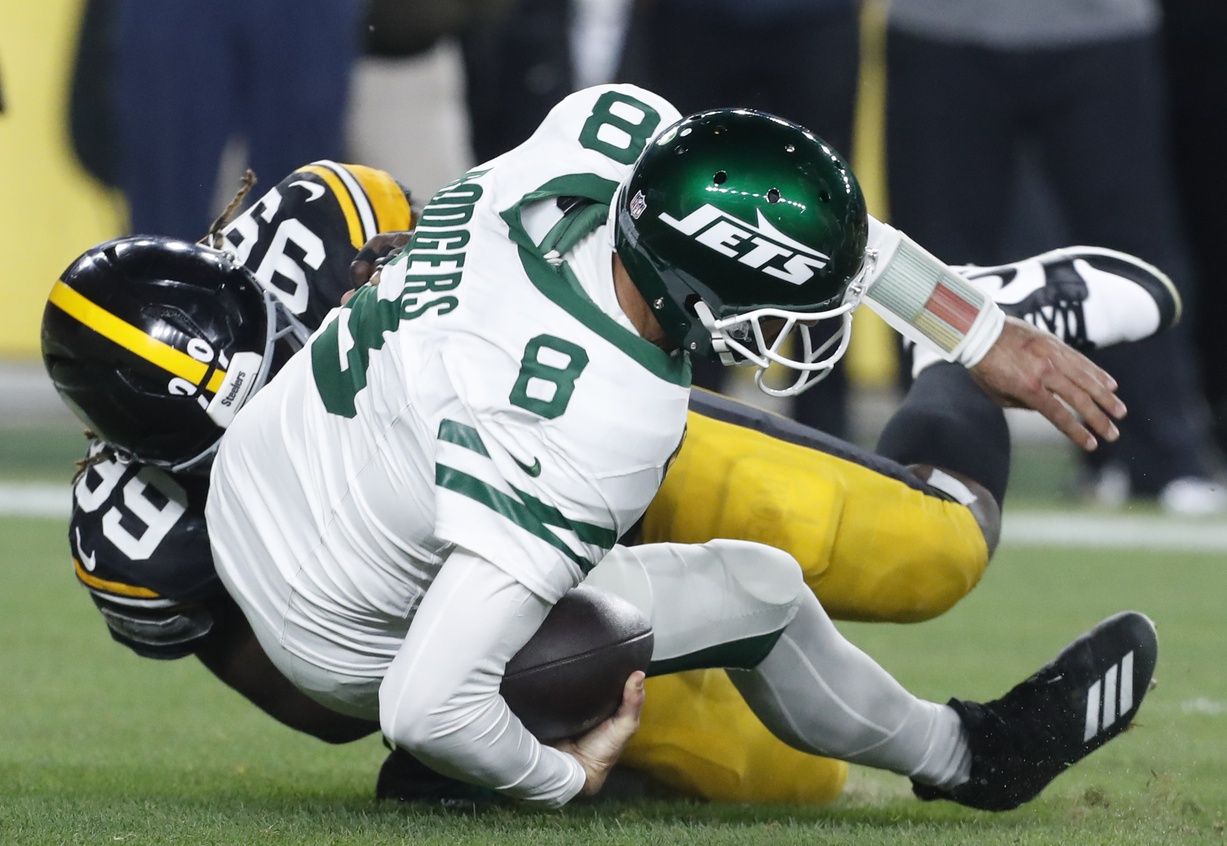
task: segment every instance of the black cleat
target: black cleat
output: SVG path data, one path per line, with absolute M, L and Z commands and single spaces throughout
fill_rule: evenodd
M 966 266 L 957 269 L 960 274 L 990 295 L 1006 313 L 1048 330 L 1074 348 L 1084 352 L 1148 338 L 1178 323 L 1182 307 L 1180 296 L 1170 279 L 1159 269 L 1129 254 L 1102 248 L 1079 246 L 1058 249 L 1010 264 L 993 267 Z
M 496 792 L 447 777 L 435 772 L 408 753 L 400 750 L 394 750 L 388 756 L 381 767 L 376 787 L 376 799 L 381 800 L 390 800 L 406 803 L 421 803 L 463 809 L 493 804 L 502 800 Z
M 997 700 L 983 704 L 952 699 L 948 704 L 957 712 L 968 733 L 971 753 L 970 780 L 947 791 L 913 781 L 913 792 L 923 800 L 945 799 L 983 810 L 1010 810 L 1034 798 L 1059 774 L 1129 727 L 1150 685 L 1158 655 L 1155 628 L 1149 619 L 1138 612 L 1122 612 L 1104 621 L 1066 647 L 1057 658 Z

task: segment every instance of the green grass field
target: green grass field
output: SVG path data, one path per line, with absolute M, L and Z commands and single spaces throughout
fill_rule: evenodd
M 1160 632 L 1159 687 L 1150 694 L 1134 729 L 1058 780 L 1040 800 L 1012 814 L 989 815 L 913 801 L 902 778 L 854 769 L 845 797 L 830 808 L 716 806 L 690 803 L 604 803 L 544 814 L 501 809 L 463 812 L 378 805 L 372 799 L 375 774 L 385 751 L 376 739 L 333 748 L 283 729 L 222 687 L 193 660 L 164 663 L 141 660 L 111 642 L 86 593 L 74 583 L 60 520 L 0 518 L 0 844 L 303 843 L 587 843 L 1092 844 L 1227 843 L 1227 621 L 1227 555 L 1090 552 L 1053 548 L 1002 549 L 977 591 L 943 619 L 915 626 L 845 625 L 842 630 L 917 692 L 932 698 L 994 696 L 1051 657 L 1068 639 L 1110 612 L 1132 606 L 1154 617 Z M 34 452 L 56 453 L 36 439 L 23 460 L 4 464 L 10 478 L 47 478 L 51 473 Z

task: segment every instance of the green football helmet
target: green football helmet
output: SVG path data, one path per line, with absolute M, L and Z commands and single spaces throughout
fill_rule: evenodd
M 753 365 L 759 387 L 773 396 L 795 395 L 827 375 L 848 348 L 851 314 L 861 300 L 869 267 L 866 252 L 868 221 L 863 195 L 850 168 L 837 152 L 805 128 L 769 114 L 746 109 L 717 109 L 689 116 L 665 130 L 647 146 L 616 198 L 615 250 L 672 343 L 696 356 L 718 357 L 726 364 Z M 770 387 L 762 378 L 772 362 L 798 372 L 795 382 L 783 388 Z M 815 322 L 829 318 L 843 321 L 829 340 L 819 346 L 810 336 Z M 788 353 L 794 335 L 800 352 Z

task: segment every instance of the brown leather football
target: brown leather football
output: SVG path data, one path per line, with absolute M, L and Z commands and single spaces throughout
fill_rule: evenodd
M 567 593 L 553 608 L 538 631 L 508 663 L 500 691 L 513 711 L 540 741 L 549 742 L 576 737 L 613 715 L 619 706 L 626 678 L 635 670 L 646 670 L 652 654 L 653 634 L 648 620 L 629 602 L 608 592 L 582 585 Z

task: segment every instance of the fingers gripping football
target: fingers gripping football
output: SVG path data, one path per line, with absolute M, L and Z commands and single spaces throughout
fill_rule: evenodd
M 609 774 L 639 725 L 640 716 L 645 699 L 644 685 L 645 675 L 642 671 L 635 671 L 626 679 L 621 703 L 614 715 L 574 740 L 563 741 L 556 744 L 556 748 L 573 756 L 579 761 L 585 772 L 584 796 L 592 796 L 599 792 Z

